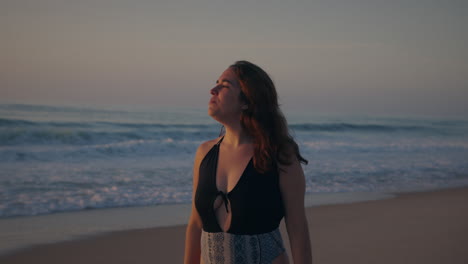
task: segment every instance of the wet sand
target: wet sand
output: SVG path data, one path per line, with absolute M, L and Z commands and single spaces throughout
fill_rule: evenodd
M 429 263 L 468 263 L 468 187 L 427 192 L 399 193 L 395 198 L 335 205 L 326 205 L 307 208 L 307 211 L 314 263 L 322 264 L 345 263 Z M 112 232 L 82 239 L 36 246 L 16 251 L 0 256 L 0 264 L 17 263 L 178 263 L 183 263 L 185 225 L 178 226 L 151 228 Z M 283 221 L 281 229 L 289 254 L 289 244 Z

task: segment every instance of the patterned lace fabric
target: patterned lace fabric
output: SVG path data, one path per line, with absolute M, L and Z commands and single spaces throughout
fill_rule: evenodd
M 271 264 L 275 258 L 285 251 L 283 243 L 279 229 L 278 228 L 273 231 L 266 233 L 254 235 L 239 235 L 222 232 L 218 232 L 214 233 L 202 231 L 201 240 L 201 256 L 204 264 Z

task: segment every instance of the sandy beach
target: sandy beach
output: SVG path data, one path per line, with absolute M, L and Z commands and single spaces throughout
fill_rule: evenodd
M 446 263 L 457 264 L 468 263 L 468 187 L 425 192 L 401 193 L 395 198 L 346 204 L 315 206 L 307 209 L 314 263 L 324 264 L 343 263 Z M 179 226 L 152 228 L 113 232 L 87 238 L 31 247 L 0 256 L 0 264 L 17 263 L 183 263 L 185 226 Z M 281 227 L 283 236 L 290 256 L 288 241 L 283 222 Z

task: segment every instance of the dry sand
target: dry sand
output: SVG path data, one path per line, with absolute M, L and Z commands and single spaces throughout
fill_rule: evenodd
M 375 263 L 379 264 L 394 263 L 416 263 L 464 264 L 468 263 L 468 187 L 427 192 L 398 194 L 397 198 L 337 205 L 329 205 L 307 208 L 307 214 L 311 239 L 314 264 L 353 263 Z M 16 263 L 68 263 L 89 263 L 183 263 L 185 226 L 175 226 L 114 232 L 84 239 L 37 246 L 0 256 L 0 264 Z M 287 235 L 282 222 L 282 234 L 288 246 Z

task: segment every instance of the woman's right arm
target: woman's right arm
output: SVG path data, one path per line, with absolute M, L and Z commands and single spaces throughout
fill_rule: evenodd
M 200 217 L 195 207 L 195 194 L 198 183 L 199 173 L 199 168 L 203 154 L 203 144 L 198 147 L 196 152 L 193 169 L 193 185 L 192 204 L 191 213 L 187 227 L 186 232 L 184 264 L 200 264 L 200 256 L 201 252 L 200 247 L 200 242 L 202 225 Z

